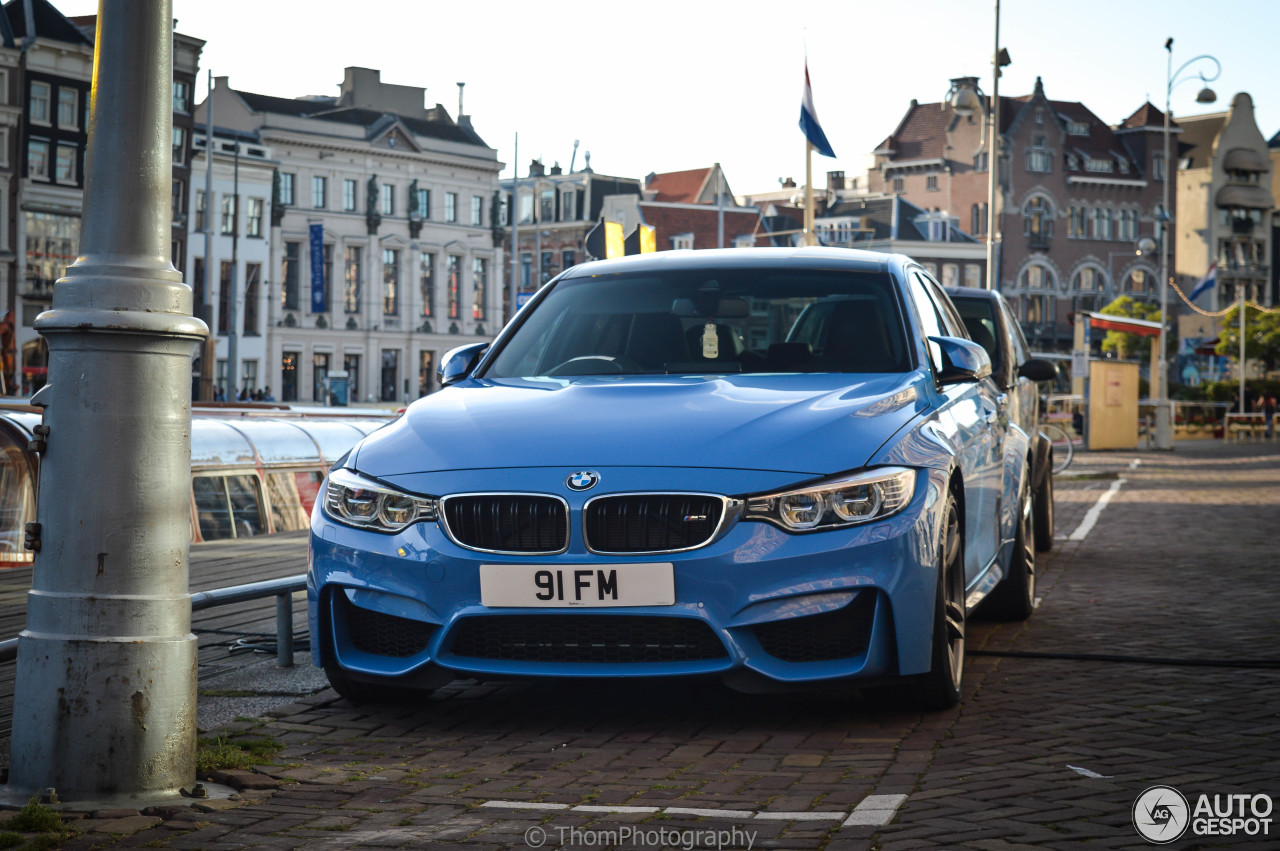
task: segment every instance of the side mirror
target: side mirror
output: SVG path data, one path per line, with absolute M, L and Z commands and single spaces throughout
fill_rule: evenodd
M 991 375 L 992 369 L 989 355 L 982 346 L 969 340 L 942 336 L 932 336 L 928 339 L 938 345 L 943 354 L 943 367 L 938 377 L 940 383 L 945 384 L 977 381 Z
M 1036 382 L 1055 380 L 1058 376 L 1058 367 L 1051 361 L 1039 358 L 1030 358 L 1019 367 L 1018 372 L 1019 377 L 1024 377 Z
M 465 378 L 472 372 L 482 356 L 487 350 L 490 344 L 481 342 L 470 344 L 453 349 L 446 353 L 441 360 L 437 372 L 438 379 L 442 388 L 458 382 Z

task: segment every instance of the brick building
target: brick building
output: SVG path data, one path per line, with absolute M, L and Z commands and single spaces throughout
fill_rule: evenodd
M 1120 294 L 1153 299 L 1159 260 L 1153 252 L 1138 253 L 1142 237 L 1160 238 L 1163 216 L 1161 205 L 1165 168 L 1162 152 L 1163 114 L 1147 102 L 1117 126 L 1108 126 L 1082 103 L 1050 100 L 1039 78 L 1031 95 L 1001 99 L 997 185 L 997 287 L 1011 299 L 1034 348 L 1067 351 L 1071 344 L 1071 323 L 1074 312 L 1099 308 Z M 983 98 L 983 111 L 961 118 L 948 103 L 911 104 L 899 125 L 874 152 L 875 163 L 866 180 L 871 193 L 899 194 L 923 210 L 947 217 L 967 232 L 986 239 L 989 152 L 985 130 L 989 98 Z M 956 85 L 976 85 L 976 78 L 957 78 Z

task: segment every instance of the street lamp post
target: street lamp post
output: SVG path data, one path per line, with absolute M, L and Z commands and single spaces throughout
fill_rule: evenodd
M 1141 257 L 1152 252 L 1157 247 L 1154 239 L 1144 236 L 1139 239 L 1132 251 L 1108 252 L 1108 276 L 1106 288 L 1104 292 L 1104 298 L 1108 303 L 1121 293 L 1121 288 L 1117 285 L 1114 275 L 1114 259 L 1120 256 Z
M 1168 315 L 1169 253 L 1169 230 L 1174 218 L 1170 210 L 1170 184 L 1176 177 L 1176 165 L 1171 158 L 1170 148 L 1171 132 L 1171 94 L 1175 86 L 1192 78 L 1177 79 L 1179 75 L 1191 65 L 1201 60 L 1210 60 L 1216 68 L 1212 76 L 1196 75 L 1203 85 L 1196 98 L 1197 103 L 1213 103 L 1217 95 L 1206 85 L 1221 76 L 1221 65 L 1215 57 L 1205 54 L 1193 57 L 1174 71 L 1172 67 L 1172 54 L 1173 38 L 1169 37 L 1164 45 L 1167 52 L 1167 77 L 1163 132 L 1163 146 L 1164 166 L 1162 203 L 1166 222 L 1161 234 L 1161 269 L 1159 285 L 1159 297 L 1161 309 L 1161 325 L 1159 339 L 1155 448 L 1170 451 L 1173 447 L 1172 423 L 1168 393 L 1167 342 Z

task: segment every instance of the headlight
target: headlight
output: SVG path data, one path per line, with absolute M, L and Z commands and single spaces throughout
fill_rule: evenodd
M 323 505 L 325 514 L 334 520 L 351 526 L 387 533 L 398 532 L 418 521 L 435 519 L 435 499 L 410 495 L 373 482 L 349 470 L 335 469 L 330 473 L 326 483 Z
M 915 470 L 895 467 L 880 468 L 790 491 L 749 497 L 743 519 L 770 522 L 788 531 L 799 532 L 847 527 L 887 518 L 905 508 L 912 498 L 916 477 Z

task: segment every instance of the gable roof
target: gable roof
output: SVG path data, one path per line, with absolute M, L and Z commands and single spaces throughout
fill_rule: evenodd
M 652 175 L 645 185 L 645 191 L 655 193 L 652 199 L 660 202 L 683 203 L 696 203 L 713 171 L 712 167 Z
M 1118 128 L 1120 130 L 1132 130 L 1148 128 L 1157 129 L 1163 129 L 1165 117 L 1163 112 L 1147 101 L 1133 113 L 1121 122 Z M 1171 120 L 1170 124 L 1172 132 L 1179 132 L 1177 123 Z
M 428 111 L 426 119 L 359 107 L 337 107 L 338 99 L 321 97 L 291 99 L 233 90 L 251 111 L 258 113 L 274 113 L 354 125 L 364 128 L 369 138 L 377 137 L 395 123 L 419 136 L 488 147 L 465 119 L 463 124 L 456 124 L 440 104 Z
M 32 10 L 32 22 L 29 27 L 26 20 L 24 0 L 10 0 L 4 8 L 13 40 L 32 37 L 72 44 L 92 46 L 94 42 L 47 0 L 29 0 Z
M 1183 133 L 1179 139 L 1177 159 L 1181 161 L 1188 161 L 1186 166 L 1181 168 L 1194 169 L 1208 167 L 1215 141 L 1226 121 L 1229 113 L 1221 112 L 1203 115 L 1187 117 L 1182 120 Z

